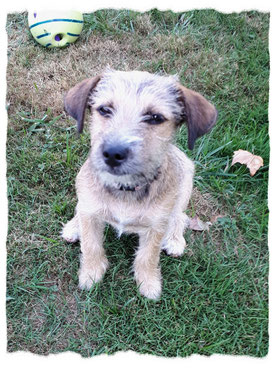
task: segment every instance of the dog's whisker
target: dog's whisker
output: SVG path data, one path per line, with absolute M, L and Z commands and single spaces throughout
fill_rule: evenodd
M 157 136 L 155 137 L 160 140 L 165 142 L 169 142 L 171 139 L 172 138 L 168 138 Z
M 127 145 L 127 143 L 129 144 L 133 143 L 142 142 L 143 140 L 143 138 L 136 136 L 131 136 L 129 137 L 124 137 L 123 140 Z

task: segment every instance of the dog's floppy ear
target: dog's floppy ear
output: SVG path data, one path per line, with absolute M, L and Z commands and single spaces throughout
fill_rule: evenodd
M 218 114 L 216 108 L 209 102 L 200 94 L 187 88 L 180 85 L 181 100 L 183 101 L 185 111 L 184 112 L 184 121 L 186 121 L 188 129 L 188 148 L 192 150 L 194 146 L 195 140 L 204 134 L 210 131 L 215 124 L 217 119 Z
M 65 111 L 77 121 L 77 128 L 79 133 L 83 132 L 83 128 L 85 113 L 85 108 L 86 110 L 89 95 L 100 79 L 100 75 L 95 77 L 86 79 L 79 83 L 69 90 L 65 97 L 64 102 Z

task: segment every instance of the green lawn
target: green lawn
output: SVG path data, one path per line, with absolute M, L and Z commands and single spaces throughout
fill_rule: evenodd
M 270 15 L 254 11 L 230 14 L 224 14 L 211 10 L 191 11 L 179 14 L 154 10 L 142 15 L 132 11 L 105 10 L 85 15 L 85 27 L 77 43 L 61 50 L 46 50 L 34 42 L 27 29 L 26 14 L 8 15 L 7 28 L 9 39 L 7 78 L 7 105 L 9 117 L 7 144 L 7 175 L 9 206 L 9 226 L 7 242 L 7 290 L 8 352 L 24 350 L 39 354 L 73 351 L 86 357 L 106 353 L 130 350 L 167 357 L 186 356 L 194 353 L 208 355 L 216 353 L 262 357 L 268 353 L 268 275 L 269 259 L 267 239 L 268 221 L 267 195 L 269 156 L 268 115 L 269 65 L 268 36 Z M 208 222 L 212 215 L 223 215 L 210 228 L 209 232 L 186 231 L 188 247 L 184 255 L 177 259 L 161 254 L 163 290 L 161 299 L 155 303 L 140 296 L 130 271 L 137 242 L 137 236 L 122 236 L 119 240 L 111 228 L 106 228 L 106 252 L 111 265 L 102 282 L 89 292 L 78 290 L 79 244 L 71 245 L 61 241 L 60 234 L 63 224 L 72 217 L 76 200 L 74 185 L 76 175 L 89 152 L 89 137 L 87 128 L 79 139 L 76 134 L 75 123 L 62 112 L 64 92 L 83 77 L 92 75 L 108 64 L 117 69 L 138 69 L 170 74 L 177 73 L 184 85 L 203 94 L 216 105 L 219 112 L 218 123 L 211 133 L 199 139 L 192 152 L 187 152 L 186 131 L 183 127 L 177 137 L 178 144 L 196 162 L 195 193 L 188 210 L 190 216 L 196 215 Z M 237 164 L 231 167 L 233 151 L 244 149 L 263 157 L 264 165 L 252 178 L 246 166 Z

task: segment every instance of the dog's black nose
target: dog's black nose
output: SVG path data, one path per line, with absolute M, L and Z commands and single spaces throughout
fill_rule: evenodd
M 113 168 L 114 167 L 120 166 L 122 163 L 126 161 L 129 153 L 129 149 L 127 147 L 120 145 L 104 145 L 103 150 L 103 155 L 105 163 L 109 166 Z

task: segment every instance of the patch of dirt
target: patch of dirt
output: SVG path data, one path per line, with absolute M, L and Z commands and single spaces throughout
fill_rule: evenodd
M 203 221 L 211 221 L 214 217 L 219 215 L 226 216 L 226 214 L 222 211 L 221 206 L 216 199 L 212 197 L 209 193 L 201 193 L 195 186 L 193 189 L 191 200 L 189 204 L 189 208 L 190 212 L 189 216 L 193 218 L 195 214 L 200 217 Z
M 89 37 L 85 36 L 80 36 L 76 43 L 65 48 L 47 49 L 41 46 L 33 40 L 28 29 L 26 21 L 21 23 L 20 31 L 14 22 L 10 21 L 7 26 L 8 40 L 7 90 L 7 103 L 10 116 L 21 111 L 27 111 L 32 113 L 36 111 L 45 112 L 50 109 L 53 115 L 59 115 L 64 111 L 63 104 L 64 95 L 74 85 L 85 78 L 95 76 L 108 66 L 120 70 L 147 70 L 151 72 L 159 72 L 158 66 L 160 62 L 163 67 L 163 72 L 174 74 L 176 69 L 179 76 L 183 71 L 184 64 L 184 73 L 188 73 L 186 66 L 192 58 L 193 50 L 198 50 L 191 36 L 165 35 L 161 34 L 151 35 L 153 28 L 149 14 L 140 14 L 135 24 L 136 34 L 122 34 L 118 37 L 92 33 Z M 176 55 L 171 62 L 171 51 Z

